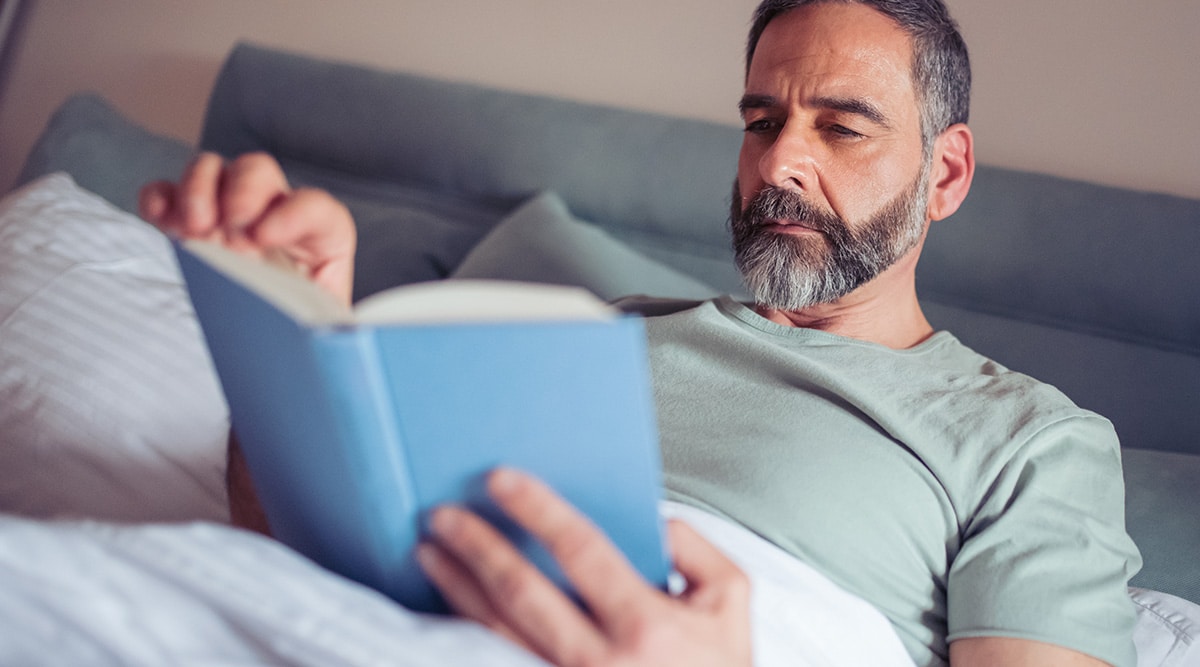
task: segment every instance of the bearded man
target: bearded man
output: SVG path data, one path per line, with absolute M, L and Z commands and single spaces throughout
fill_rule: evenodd
M 772 542 L 884 612 L 917 665 L 1132 665 L 1134 612 L 1125 588 L 1141 561 L 1123 526 L 1123 493 L 1118 442 L 1110 422 L 1077 407 L 1053 388 L 1003 368 L 930 326 L 917 300 L 915 269 L 929 225 L 954 213 L 968 192 L 974 171 L 973 137 L 966 124 L 970 77 L 966 47 L 941 0 L 765 0 L 756 11 L 747 52 L 746 86 L 739 108 L 746 127 L 730 216 L 736 260 L 756 301 L 751 306 L 726 298 L 698 304 L 632 302 L 623 305 L 647 315 L 667 497 L 736 522 Z M 419 550 L 422 563 L 454 607 L 561 665 L 750 665 L 746 580 L 722 555 L 679 523 L 670 526 L 673 555 L 689 586 L 683 596 L 671 597 L 640 581 L 605 539 L 540 484 L 512 471 L 499 471 L 489 485 L 499 505 L 548 544 L 587 602 L 588 614 L 562 595 L 482 520 L 458 508 L 443 508 L 431 520 L 434 541 Z M 143 215 L 176 233 L 202 237 L 233 227 L 239 243 L 282 249 L 333 292 L 348 299 L 354 235 L 346 210 L 320 193 L 290 191 L 277 165 L 259 155 L 224 166 L 216 156 L 201 156 L 180 185 L 154 184 L 143 193 Z

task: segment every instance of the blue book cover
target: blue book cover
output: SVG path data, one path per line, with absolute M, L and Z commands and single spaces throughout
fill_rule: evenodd
M 665 588 L 670 567 L 657 508 L 661 485 L 659 451 L 641 319 L 614 314 L 581 290 L 551 286 L 453 281 L 395 288 L 353 314 L 302 278 L 202 242 L 176 243 L 177 256 L 229 405 L 233 424 L 274 536 L 324 567 L 379 590 L 416 611 L 445 612 L 447 607 L 416 565 L 413 553 L 429 509 L 444 503 L 463 503 L 489 519 L 565 590 L 571 589 L 546 552 L 494 508 L 482 492 L 483 474 L 501 464 L 538 475 L 595 522 L 649 582 Z

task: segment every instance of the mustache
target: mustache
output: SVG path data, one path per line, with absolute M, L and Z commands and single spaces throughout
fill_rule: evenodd
M 745 209 L 733 217 L 738 232 L 749 233 L 773 222 L 792 221 L 825 234 L 835 242 L 850 238 L 851 234 L 848 224 L 834 213 L 818 207 L 798 192 L 767 185 L 756 194 Z

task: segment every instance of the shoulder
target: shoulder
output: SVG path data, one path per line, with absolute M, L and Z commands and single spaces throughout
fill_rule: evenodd
M 1072 494 L 1098 485 L 1117 492 L 1122 482 L 1119 439 L 1110 420 L 1078 405 L 1056 387 L 1008 368 L 966 347 L 949 334 L 940 334 L 906 360 L 907 367 L 887 375 L 882 391 L 893 398 L 894 422 L 900 425 L 895 433 L 923 460 L 949 495 L 963 528 L 990 513 L 984 509 L 991 503 L 1002 508 L 1021 492 Z
M 964 399 L 963 409 L 977 414 L 989 416 L 1007 423 L 1002 430 L 999 423 L 992 426 L 1018 444 L 1045 430 L 1056 431 L 1056 424 L 1081 425 L 1088 429 L 1112 430 L 1111 423 L 1101 415 L 1080 406 L 1056 386 L 1013 369 L 970 348 L 947 332 L 937 334 L 923 362 L 937 383 Z

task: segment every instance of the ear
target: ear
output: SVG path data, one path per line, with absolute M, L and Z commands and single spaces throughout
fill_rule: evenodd
M 966 124 L 954 124 L 946 130 L 935 140 L 931 178 L 930 198 L 928 205 L 928 214 L 931 220 L 941 220 L 947 218 L 957 210 L 969 191 L 975 169 L 975 163 L 972 134 Z

